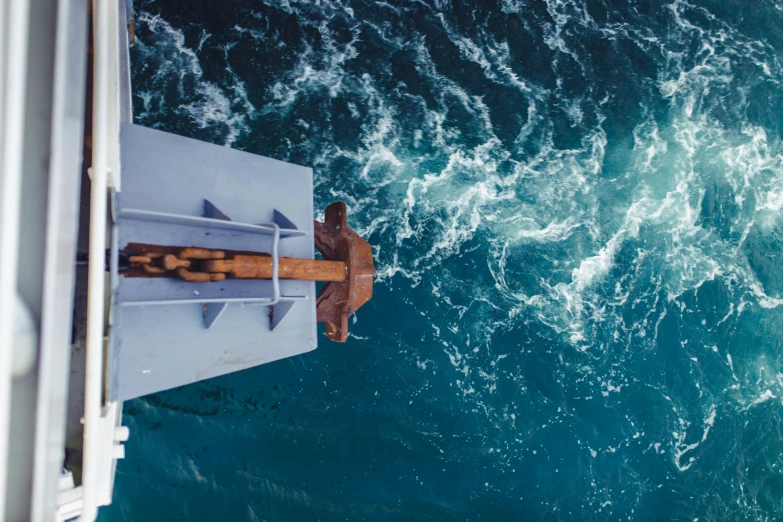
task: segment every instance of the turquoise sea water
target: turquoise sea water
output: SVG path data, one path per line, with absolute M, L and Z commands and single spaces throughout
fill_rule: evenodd
M 132 51 L 134 110 L 137 123 L 313 167 L 317 212 L 336 199 L 347 201 L 351 226 L 375 246 L 377 274 L 374 299 L 357 313 L 346 345 L 331 344 L 322 334 L 314 353 L 128 402 L 123 417 L 132 434 L 118 468 L 113 504 L 101 512 L 104 520 L 392 521 L 555 520 L 779 520 L 783 515 L 783 2 L 776 0 L 653 1 L 559 0 L 444 1 L 136 1 L 137 44 Z

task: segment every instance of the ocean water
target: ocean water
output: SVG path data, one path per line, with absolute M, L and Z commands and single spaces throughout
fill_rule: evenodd
M 132 430 L 125 459 L 118 464 L 113 505 L 102 510 L 102 520 L 362 521 L 587 520 L 779 520 L 783 518 L 783 6 L 782 0 L 624 0 L 375 1 L 253 0 L 228 2 L 136 0 L 137 42 L 131 53 L 135 119 L 143 125 L 313 167 L 317 213 L 334 200 L 347 201 L 351 226 L 374 245 L 377 273 L 373 300 L 355 315 L 346 345 L 332 344 L 321 334 L 318 351 L 125 403 L 124 423 Z

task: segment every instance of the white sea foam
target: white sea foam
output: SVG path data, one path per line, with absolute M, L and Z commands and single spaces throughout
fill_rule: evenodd
M 437 2 L 435 18 L 459 57 L 483 78 L 520 94 L 517 138 L 510 140 L 498 132 L 495 107 L 432 55 L 426 35 L 398 30 L 407 7 L 380 5 L 385 19 L 356 20 L 342 5 L 322 6 L 330 16 L 316 17 L 295 1 L 276 6 L 298 15 L 319 37 L 290 43 L 300 51 L 269 89 L 256 115 L 285 114 L 310 97 L 347 100 L 348 116 L 359 122 L 350 146 L 325 141 L 313 157 L 318 198 L 345 199 L 360 235 L 376 237 L 377 282 L 395 289 L 404 281 L 431 296 L 438 310 L 418 312 L 439 322 L 421 338 L 437 347 L 426 357 L 414 355 L 411 364 L 415 371 L 453 374 L 452 388 L 466 403 L 466 411 L 486 418 L 487 431 L 513 423 L 514 429 L 533 431 L 519 410 L 511 416 L 507 397 L 524 397 L 540 415 L 552 409 L 547 426 L 580 425 L 579 412 L 560 413 L 524 376 L 528 353 L 540 351 L 551 357 L 551 393 L 570 405 L 602 403 L 614 411 L 625 398 L 642 391 L 654 397 L 656 421 L 648 429 L 630 415 L 611 445 L 582 446 L 590 460 L 620 455 L 632 444 L 642 444 L 686 473 L 698 464 L 714 426 L 722 421 L 726 401 L 750 408 L 783 394 L 778 378 L 748 369 L 750 363 L 729 345 L 734 321 L 747 320 L 783 304 L 783 297 L 758 274 L 746 251 L 754 241 L 777 237 L 783 205 L 783 153 L 777 137 L 746 117 L 748 85 L 743 70 L 756 67 L 763 81 L 783 82 L 783 72 L 776 51 L 717 22 L 708 10 L 677 0 L 667 7 L 667 34 L 611 16 L 597 23 L 580 1 L 547 0 L 547 19 L 535 21 L 552 56 L 552 84 L 523 71 L 506 42 L 479 26 L 464 28 L 450 20 L 447 2 Z M 241 79 L 222 90 L 204 81 L 196 51 L 185 48 L 182 33 L 148 15 L 157 53 L 168 53 L 182 63 L 176 68 L 160 67 L 158 82 L 174 82 L 183 93 L 198 95 L 183 108 L 197 125 L 211 127 L 230 120 L 233 110 L 241 115 L 223 135 L 228 143 L 241 137 L 250 109 Z M 639 79 L 644 96 L 634 127 L 621 136 L 607 119 L 617 99 L 590 80 L 593 65 L 578 37 L 587 33 L 620 45 L 633 44 L 655 63 L 654 77 Z M 364 70 L 359 52 L 370 34 L 413 63 L 415 78 L 395 78 L 396 87 Z M 673 342 L 678 351 L 666 356 L 691 374 L 691 388 L 678 397 L 665 376 L 647 373 L 641 383 L 634 371 L 670 348 Z M 523 338 L 505 360 L 493 351 L 496 336 L 544 330 L 533 351 Z M 530 444 L 527 433 L 510 445 L 492 444 L 498 458 L 521 455 Z M 534 34 L 527 4 L 508 0 L 501 5 Z M 699 292 L 715 292 L 716 286 L 731 303 L 708 310 L 699 303 Z M 554 121 L 561 113 L 579 138 L 563 146 Z M 334 38 L 326 18 L 342 16 L 350 28 L 349 40 Z M 238 38 L 263 39 L 265 35 L 244 25 L 233 28 Z M 473 279 L 445 272 L 464 258 Z M 297 128 L 334 128 L 298 115 Z M 582 78 L 583 87 L 564 88 L 564 71 Z M 142 93 L 144 106 L 156 111 L 156 94 Z M 682 338 L 673 341 L 667 334 L 672 324 Z M 202 36 L 199 48 L 214 45 L 212 38 Z M 730 378 L 716 385 L 721 370 Z
M 150 31 L 154 38 L 148 43 L 138 36 L 136 47 L 146 62 L 145 67 L 157 67 L 150 86 L 155 90 L 140 93 L 144 101 L 145 112 L 135 115 L 142 123 L 148 120 L 155 121 L 166 108 L 165 100 L 158 102 L 155 98 L 162 96 L 157 91 L 165 92 L 168 85 L 175 84 L 180 98 L 171 110 L 188 118 L 201 129 L 213 129 L 222 135 L 223 144 L 229 146 L 236 142 L 241 133 L 249 130 L 248 122 L 252 117 L 255 109 L 248 99 L 244 83 L 230 69 L 230 64 L 227 69 L 233 81 L 228 88 L 221 87 L 217 83 L 205 80 L 204 75 L 197 53 L 185 45 L 185 35 L 158 16 L 142 12 L 136 18 L 136 23 Z M 211 36 L 203 31 L 198 46 L 198 52 Z

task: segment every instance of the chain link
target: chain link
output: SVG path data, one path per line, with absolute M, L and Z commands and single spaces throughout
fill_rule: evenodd
M 199 261 L 208 260 L 225 259 L 225 253 L 221 251 L 198 248 L 185 248 L 175 254 L 156 252 L 146 252 L 142 255 L 135 255 L 129 256 L 130 267 L 141 268 L 145 273 L 155 276 L 170 274 L 188 282 L 211 282 L 222 281 L 226 279 L 225 273 L 212 273 L 201 270 L 192 270 L 197 267 Z

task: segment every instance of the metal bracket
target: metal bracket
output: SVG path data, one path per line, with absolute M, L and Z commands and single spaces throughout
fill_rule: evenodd
M 228 306 L 228 302 L 221 302 L 217 303 L 205 303 L 203 310 L 203 323 L 205 328 L 209 329 Z

